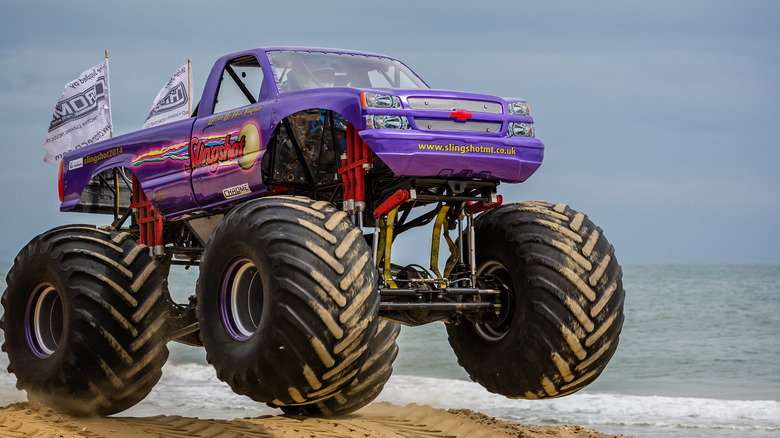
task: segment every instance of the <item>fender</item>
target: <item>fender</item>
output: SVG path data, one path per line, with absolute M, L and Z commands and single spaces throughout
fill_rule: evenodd
M 188 144 L 195 118 L 190 118 L 122 135 L 67 152 L 63 158 L 63 172 L 61 186 L 63 196 L 59 211 L 96 211 L 95 198 L 85 195 L 85 188 L 92 182 L 100 179 L 99 175 L 105 171 L 117 168 L 128 168 L 137 176 L 142 188 L 155 207 L 164 216 L 168 212 L 173 210 L 172 205 L 193 204 L 190 184 L 186 168 L 190 162 L 188 148 L 184 147 L 178 155 L 177 159 L 161 159 L 163 154 L 174 150 L 177 143 Z M 165 180 L 166 190 L 165 197 L 154 193 L 148 188 L 157 180 Z M 129 207 L 129 200 L 122 207 Z M 137 165 L 142 161 L 146 164 L 143 166 Z

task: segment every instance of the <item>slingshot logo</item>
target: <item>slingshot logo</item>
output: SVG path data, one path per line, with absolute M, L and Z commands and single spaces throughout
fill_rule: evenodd
M 147 118 L 179 108 L 187 104 L 188 98 L 186 87 L 184 83 L 180 82 L 169 90 L 168 94 L 158 101 Z
M 106 83 L 105 76 L 100 76 L 94 85 L 79 93 L 62 100 L 57 103 L 49 129 L 50 132 L 72 121 L 86 117 L 98 111 L 100 102 L 105 101 L 106 97 Z

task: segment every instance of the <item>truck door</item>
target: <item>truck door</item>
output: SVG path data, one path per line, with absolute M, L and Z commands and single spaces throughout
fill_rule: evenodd
M 262 133 L 262 120 L 269 120 L 267 106 L 262 104 L 267 95 L 263 86 L 264 73 L 255 55 L 250 54 L 227 60 L 220 73 L 216 64 L 209 81 L 215 91 L 214 99 L 205 99 L 201 102 L 211 108 L 199 108 L 199 115 L 193 129 L 189 147 L 192 167 L 192 186 L 197 202 L 206 210 L 232 203 L 265 190 L 260 169 L 261 152 L 265 144 Z

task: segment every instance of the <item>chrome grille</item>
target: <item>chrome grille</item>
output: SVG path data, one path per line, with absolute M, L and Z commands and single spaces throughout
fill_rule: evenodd
M 441 110 L 450 111 L 458 109 L 462 109 L 471 112 L 477 112 L 497 114 L 502 114 L 502 105 L 494 102 L 457 99 L 412 97 L 407 100 L 409 106 L 413 109 L 420 109 Z
M 462 131 L 498 133 L 501 129 L 501 122 L 483 122 L 473 121 L 459 122 L 448 119 L 426 119 L 416 118 L 415 121 L 419 130 L 444 131 Z

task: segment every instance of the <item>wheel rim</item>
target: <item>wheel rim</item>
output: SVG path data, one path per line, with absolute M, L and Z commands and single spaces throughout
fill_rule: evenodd
M 244 341 L 250 338 L 257 330 L 261 316 L 263 300 L 263 291 L 258 269 L 249 259 L 241 258 L 231 263 L 223 277 L 220 294 L 220 309 L 223 325 L 232 338 L 239 341 Z
M 40 358 L 48 358 L 55 352 L 59 344 L 63 331 L 63 322 L 64 316 L 61 298 L 54 286 L 48 283 L 42 283 L 36 287 L 28 300 L 25 315 L 25 334 L 28 345 L 33 353 Z
M 491 342 L 497 342 L 504 338 L 509 331 L 516 308 L 513 291 L 513 285 L 509 271 L 500 263 L 495 261 L 488 261 L 480 266 L 477 272 L 477 277 L 489 278 L 490 287 L 498 288 L 501 292 L 499 295 L 497 302 L 502 305 L 501 310 L 497 316 L 481 321 L 473 322 L 474 328 L 478 335 L 484 339 Z

